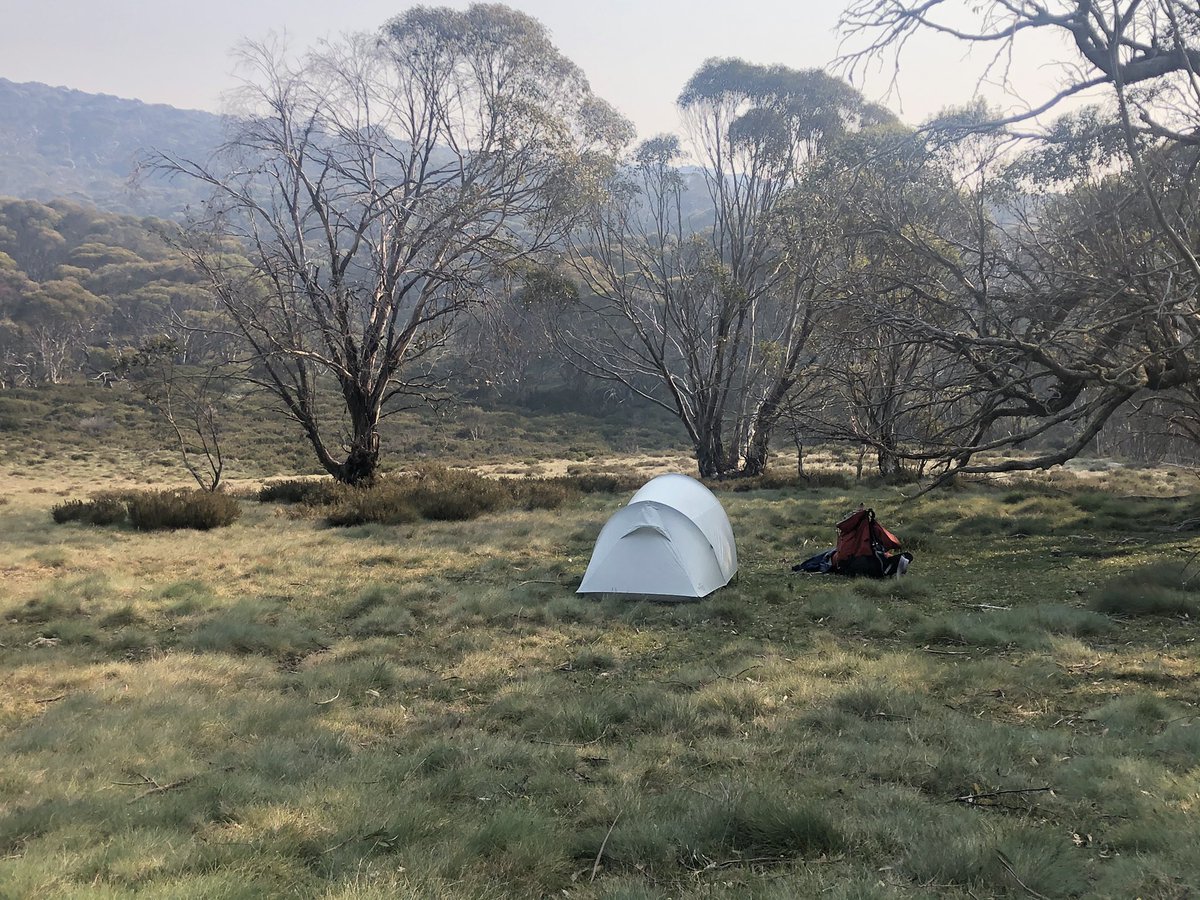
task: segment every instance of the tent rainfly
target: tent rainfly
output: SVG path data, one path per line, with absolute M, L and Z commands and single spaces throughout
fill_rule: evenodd
M 732 528 L 718 499 L 698 481 L 681 473 L 657 476 L 641 488 L 627 505 L 618 510 L 606 523 L 599 536 L 578 593 L 618 593 L 699 599 L 726 585 L 737 570 L 737 557 Z

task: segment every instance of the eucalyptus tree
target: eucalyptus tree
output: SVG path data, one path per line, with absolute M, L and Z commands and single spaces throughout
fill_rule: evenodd
M 435 362 L 466 306 L 482 297 L 496 273 L 557 243 L 576 211 L 576 197 L 615 146 L 627 139 L 628 125 L 592 93 L 581 71 L 554 47 L 540 22 L 502 6 L 474 5 L 463 11 L 418 6 L 388 22 L 377 35 L 353 35 L 294 59 L 270 44 L 247 47 L 248 75 L 222 156 L 213 164 L 161 156 L 158 165 L 208 184 L 214 196 L 183 241 L 194 264 L 206 275 L 221 305 L 228 328 L 243 342 L 255 376 L 302 428 L 323 467 L 340 480 L 355 484 L 372 478 L 380 458 L 379 422 L 389 411 L 436 388 Z
M 1060 65 L 1061 85 L 1043 97 L 1027 98 L 1023 111 L 965 118 L 943 134 L 1006 133 L 1032 145 L 1015 164 L 997 162 L 1029 196 L 1007 211 L 993 203 L 977 205 L 997 241 L 956 255 L 943 253 L 928 240 L 918 247 L 980 312 L 957 328 L 946 328 L 916 317 L 908 325 L 976 370 L 976 402 L 948 456 L 962 471 L 999 471 L 1054 465 L 1082 451 L 1117 412 L 1133 404 L 1148 410 L 1160 398 L 1168 408 L 1182 399 L 1200 375 L 1200 266 L 1194 249 L 1200 241 L 1195 175 L 1200 156 L 1200 6 L 1178 0 L 984 2 L 860 0 L 849 7 L 842 24 L 853 47 L 845 60 L 850 67 L 891 54 L 899 61 L 908 38 L 924 32 L 996 50 L 999 66 L 1031 33 L 1050 33 L 1066 38 Z M 1053 429 L 1059 433 L 1056 446 L 1025 457 L 994 462 L 974 459 L 980 451 L 1037 441 Z M 1071 112 L 1048 125 L 1039 118 L 1078 94 L 1099 102 L 1097 107 Z M 972 269 L 984 256 L 1002 260 L 1003 277 L 984 285 Z
M 957 261 L 975 229 L 974 210 L 922 135 L 899 125 L 847 136 L 807 172 L 807 187 L 829 232 L 827 302 L 819 331 L 814 336 L 808 382 L 789 398 L 790 419 L 812 438 L 847 442 L 873 454 L 880 474 L 898 476 L 907 461 L 921 460 L 945 447 L 945 430 L 968 389 L 972 374 L 956 358 L 909 325 L 914 320 L 953 329 L 963 324 L 962 295 L 946 278 L 933 249 Z M 978 270 L 986 274 L 987 259 Z
M 760 473 L 767 465 L 770 436 L 782 412 L 783 400 L 799 376 L 823 295 L 826 231 L 794 197 L 808 163 L 845 132 L 889 118 L 847 85 L 819 71 L 757 66 L 733 58 L 707 61 L 686 84 L 678 102 L 690 136 L 688 144 L 669 134 L 644 141 L 609 181 L 606 192 L 573 235 L 573 258 L 584 285 L 580 303 L 588 312 L 574 328 L 559 328 L 558 343 L 580 369 L 622 384 L 677 415 L 692 442 L 702 477 Z M 686 148 L 693 150 L 696 167 L 684 166 Z M 689 200 L 688 191 L 702 192 L 703 204 Z

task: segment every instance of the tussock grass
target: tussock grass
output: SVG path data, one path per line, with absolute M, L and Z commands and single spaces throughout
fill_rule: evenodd
M 1091 597 L 1090 606 L 1098 612 L 1128 616 L 1181 616 L 1194 617 L 1200 614 L 1200 573 L 1184 565 L 1154 563 L 1117 576 L 1100 587 Z
M 228 608 L 197 626 L 181 643 L 182 647 L 196 651 L 238 654 L 256 653 L 280 658 L 304 655 L 325 646 L 326 639 L 314 629 L 291 619 L 286 613 L 269 604 L 244 602 Z
M 839 850 L 844 841 L 827 815 L 812 802 L 790 799 L 778 792 L 766 793 L 759 790 L 751 790 L 698 806 L 692 832 L 683 849 L 685 859 L 706 866 L 715 861 L 742 858 L 770 862 L 780 862 L 790 857 L 818 856 Z
M 852 897 L 1179 896 L 1200 886 L 1189 836 L 1196 831 L 1200 730 L 1193 687 L 1200 668 L 1190 620 L 1097 609 L 1093 601 L 1118 580 L 1174 590 L 1195 538 L 1128 517 L 1108 528 L 1075 503 L 1080 483 L 965 485 L 908 503 L 896 487 L 791 485 L 788 478 L 721 494 L 739 540 L 739 580 L 701 603 L 667 604 L 573 595 L 596 534 L 623 496 L 580 488 L 555 509 L 498 508 L 479 518 L 325 528 L 314 515 L 276 515 L 285 498 L 242 506 L 243 518 L 218 531 L 160 532 L 55 526 L 38 477 L 0 472 L 7 493 L 0 640 L 0 895 L 61 896 L 579 897 Z M 789 565 L 832 541 L 833 523 L 864 500 L 909 544 L 925 542 L 908 577 L 883 582 L 792 575 Z M 969 536 L 956 527 L 979 516 L 1005 526 Z M 1173 517 L 1191 509 L 1186 500 L 1156 500 Z M 1017 537 L 1010 526 L 1024 516 L 1041 523 Z M 989 792 L 1045 786 L 1052 792 L 989 796 Z

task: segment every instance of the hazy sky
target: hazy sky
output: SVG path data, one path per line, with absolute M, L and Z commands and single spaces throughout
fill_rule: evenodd
M 273 31 L 286 31 L 290 45 L 299 48 L 344 31 L 372 30 L 413 4 L 397 0 L 354 0 L 339 4 L 324 0 L 210 0 L 204 3 L 167 0 L 14 0 L 5 3 L 4 28 L 0 33 L 0 76 L 13 81 L 34 81 L 183 107 L 220 111 L 222 92 L 233 85 L 230 49 L 243 37 L 263 38 Z M 549 28 L 557 45 L 586 72 L 595 90 L 633 120 L 642 136 L 677 128 L 673 102 L 688 77 L 709 56 L 738 56 L 758 63 L 780 63 L 796 68 L 825 67 L 838 55 L 836 20 L 846 0 L 509 0 L 508 4 L 535 16 Z M 947 105 L 967 103 L 973 97 L 982 57 L 963 60 L 963 49 L 950 42 L 932 40 L 915 46 L 905 59 L 898 97 L 886 102 L 907 121 L 915 123 Z M 1062 52 L 1045 41 L 1015 61 L 1014 76 L 1028 97 L 1054 83 L 1041 61 Z M 861 85 L 871 100 L 884 100 L 890 75 L 885 73 Z M 426 5 L 467 6 L 463 0 L 433 0 Z

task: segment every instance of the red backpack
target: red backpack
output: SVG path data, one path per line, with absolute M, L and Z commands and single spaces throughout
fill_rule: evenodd
M 901 543 L 897 537 L 877 522 L 873 509 L 860 509 L 836 525 L 839 535 L 832 563 L 832 571 L 845 575 L 868 575 L 878 577 L 895 574 L 903 556 L 905 565 L 911 560 L 911 554 L 900 554 Z

